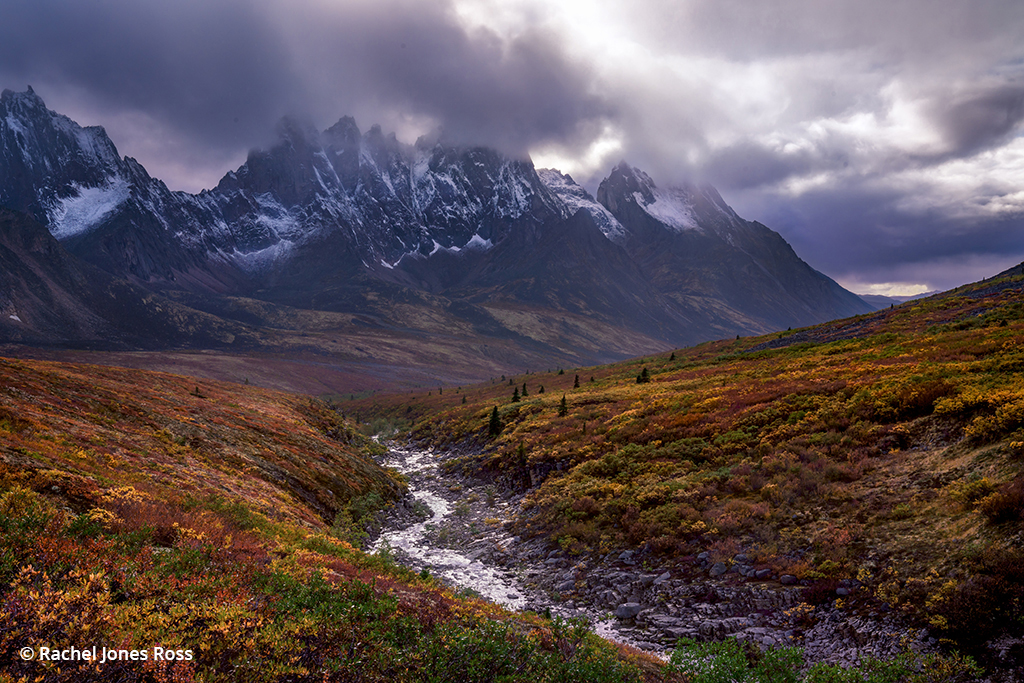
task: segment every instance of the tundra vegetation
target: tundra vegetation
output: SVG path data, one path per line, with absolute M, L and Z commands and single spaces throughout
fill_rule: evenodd
M 863 586 L 846 601 L 849 609 L 874 609 L 884 603 L 927 628 L 952 650 L 982 655 L 984 643 L 1002 632 L 1024 632 L 1024 549 L 1021 545 L 1024 494 L 1024 278 L 1017 272 L 890 309 L 801 330 L 709 343 L 606 366 L 512 376 L 513 381 L 548 387 L 511 402 L 502 383 L 465 387 L 466 405 L 416 392 L 364 400 L 353 408 L 361 415 L 400 415 L 413 421 L 410 438 L 438 448 L 458 447 L 469 454 L 456 463 L 462 470 L 529 492 L 516 529 L 579 556 L 633 549 L 651 566 L 693 562 L 696 555 L 708 551 L 711 561 L 729 564 L 740 551 L 756 566 L 806 581 L 808 601 L 834 600 L 839 580 L 854 579 Z M 496 405 L 502 431 L 487 430 Z M 577 386 L 580 373 L 595 379 Z
M 371 456 L 383 448 L 364 436 L 328 403 L 256 388 L 133 370 L 0 359 L 0 681 L 448 681 L 655 681 L 680 679 L 648 656 L 603 642 L 578 623 L 511 614 L 490 603 L 458 597 L 427 574 L 418 574 L 355 547 L 379 507 L 393 501 L 405 487 L 401 476 L 377 466 Z M 192 651 L 192 660 L 91 662 L 23 660 L 21 648 L 81 649 L 95 646 L 117 649 Z

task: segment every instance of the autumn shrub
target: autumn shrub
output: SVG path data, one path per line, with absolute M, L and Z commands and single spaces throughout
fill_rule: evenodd
M 30 489 L 17 485 L 0 495 L 0 524 L 17 524 L 19 528 L 26 530 L 33 529 L 41 529 L 47 522 L 61 514 L 45 498 Z
M 827 578 L 814 581 L 811 585 L 804 588 L 801 593 L 803 601 L 812 605 L 820 605 L 832 603 L 836 597 L 836 590 L 839 586 L 838 580 Z
M 985 477 L 975 477 L 959 480 L 951 483 L 945 489 L 952 499 L 969 510 L 979 501 L 994 492 L 996 486 L 991 480 Z
M 939 634 L 953 640 L 970 651 L 982 647 L 987 640 L 1010 624 L 1024 621 L 1024 551 L 1018 548 L 988 547 L 976 556 L 964 558 L 965 571 L 957 578 L 933 582 L 919 603 L 924 606 L 930 622 Z
M 996 491 L 985 496 L 978 503 L 978 509 L 988 520 L 994 523 L 1000 523 L 1024 518 L 1024 475 L 1018 475 L 1015 479 L 1002 485 Z

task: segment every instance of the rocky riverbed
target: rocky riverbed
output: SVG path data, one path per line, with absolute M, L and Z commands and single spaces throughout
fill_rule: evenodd
M 503 491 L 490 484 L 448 472 L 440 465 L 454 456 L 391 443 L 384 464 L 403 472 L 410 482 L 410 495 L 384 515 L 382 532 L 373 543 L 372 550 L 391 552 L 398 561 L 417 571 L 426 570 L 455 587 L 511 608 L 588 619 L 602 636 L 664 655 L 682 637 L 704 640 L 731 637 L 752 641 L 762 646 L 798 645 L 804 648 L 806 660 L 853 663 L 863 656 L 889 657 L 906 647 L 925 652 L 937 645 L 924 630 L 908 628 L 896 614 L 875 611 L 856 613 L 844 604 L 855 599 L 859 586 L 855 581 L 842 582 L 833 589 L 836 595 L 813 607 L 804 602 L 804 587 L 792 576 L 774 576 L 770 570 L 756 568 L 742 552 L 723 562 L 713 562 L 707 554 L 666 565 L 628 551 L 599 556 L 571 557 L 537 540 L 524 540 L 512 534 L 508 523 L 518 510 L 524 496 Z

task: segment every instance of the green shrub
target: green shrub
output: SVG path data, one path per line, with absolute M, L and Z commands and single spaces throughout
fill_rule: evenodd
M 902 654 L 890 660 L 881 660 L 869 657 L 861 660 L 856 667 L 848 668 L 818 662 L 801 674 L 803 659 L 802 649 L 796 647 L 772 648 L 762 651 L 755 645 L 731 639 L 719 642 L 698 643 L 689 639 L 681 639 L 666 666 L 668 672 L 685 674 L 691 683 L 964 683 L 975 680 L 985 672 L 971 659 L 960 654 L 923 656 L 910 652 Z

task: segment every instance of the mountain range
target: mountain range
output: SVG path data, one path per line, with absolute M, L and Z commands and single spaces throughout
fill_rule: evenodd
M 659 187 L 646 173 L 621 162 L 592 196 L 569 176 L 486 148 L 460 146 L 427 136 L 408 146 L 375 126 L 363 133 L 349 116 L 322 132 L 291 118 L 280 121 L 276 145 L 249 153 L 246 163 L 200 194 L 172 191 L 133 159 L 120 156 L 102 127 L 84 127 L 51 110 L 31 88 L 20 94 L 5 89 L 0 97 L 0 207 L 0 255 L 11 264 L 0 283 L 0 341 L 37 344 L 129 348 L 215 348 L 234 353 L 296 353 L 295 336 L 307 335 L 303 351 L 318 356 L 394 363 L 374 347 L 357 354 L 346 341 L 370 334 L 424 350 L 447 345 L 480 362 L 479 378 L 498 369 L 601 362 L 725 337 L 763 333 L 868 312 L 874 308 L 803 262 L 778 233 L 738 216 L 711 186 Z M 422 353 L 414 352 L 400 363 L 428 362 Z

